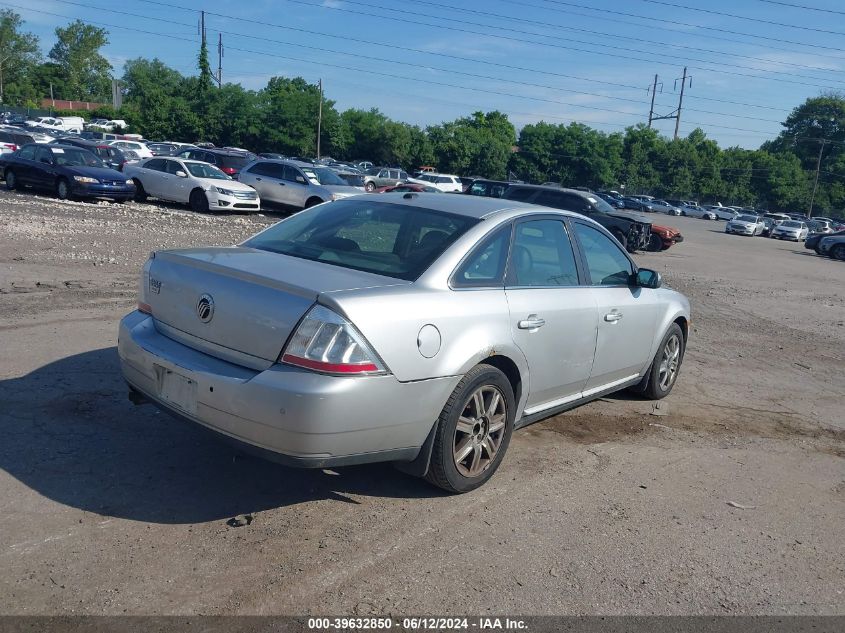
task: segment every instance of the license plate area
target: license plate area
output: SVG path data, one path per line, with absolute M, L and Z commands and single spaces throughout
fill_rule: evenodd
M 197 385 L 194 380 L 161 366 L 155 366 L 159 377 L 159 395 L 162 401 L 188 414 L 195 415 L 197 408 Z

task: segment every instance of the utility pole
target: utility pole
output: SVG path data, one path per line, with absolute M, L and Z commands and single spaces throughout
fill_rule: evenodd
M 679 103 L 676 115 L 676 120 L 674 136 L 674 140 L 678 139 L 679 128 L 681 115 L 682 104 L 684 93 L 684 89 L 687 82 L 687 67 L 684 67 L 679 100 Z M 691 83 L 692 77 L 689 77 L 691 88 Z M 677 78 L 676 83 L 677 85 Z
M 204 19 L 205 14 L 204 9 L 201 13 L 201 22 L 200 26 L 201 34 L 201 41 L 203 48 L 206 44 L 206 36 L 205 21 L 205 17 Z
M 821 142 L 821 144 L 817 161 L 817 167 L 815 176 L 814 187 L 812 192 L 810 205 L 808 215 L 808 217 L 812 218 L 814 204 L 814 200 L 817 190 L 820 172 L 820 168 L 824 147 L 828 139 L 819 139 Z
M 222 61 L 224 54 L 223 44 L 222 39 L 222 33 L 218 33 L 218 57 L 217 82 L 219 87 L 222 87 Z
M 317 130 L 316 149 L 317 159 L 319 160 L 321 156 L 321 131 L 322 109 L 323 91 L 321 78 L 318 82 L 319 90 L 318 118 L 317 126 Z
M 654 104 L 658 81 L 658 75 L 655 73 L 653 86 L 650 88 L 651 92 L 651 102 L 649 114 L 648 124 L 648 128 L 651 128 L 652 122 L 654 119 Z M 661 83 L 661 93 L 662 91 L 662 81 Z

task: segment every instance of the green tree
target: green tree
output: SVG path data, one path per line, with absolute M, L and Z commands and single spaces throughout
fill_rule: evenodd
M 431 141 L 438 168 L 442 171 L 501 179 L 506 178 L 508 170 L 508 165 L 516 140 L 515 130 L 505 114 L 498 111 L 485 113 L 478 111 L 467 117 L 428 128 L 428 134 Z
M 34 34 L 21 32 L 23 21 L 19 15 L 10 9 L 1 9 L 0 14 L 0 104 L 5 103 L 8 98 L 19 101 L 25 97 L 31 96 L 32 90 L 30 77 L 41 56 L 38 39 Z
M 100 53 L 100 49 L 108 43 L 108 34 L 105 30 L 78 20 L 63 28 L 58 26 L 55 31 L 58 40 L 49 53 L 49 58 L 59 66 L 61 80 L 56 97 L 65 99 L 95 101 L 107 100 L 111 92 L 111 75 L 112 67 Z

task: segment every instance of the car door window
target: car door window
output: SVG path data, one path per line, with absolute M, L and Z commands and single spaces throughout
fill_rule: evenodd
M 496 231 L 479 245 L 464 261 L 458 268 L 452 278 L 452 286 L 457 287 L 503 287 L 503 279 L 511 231 L 511 226 L 509 225 Z
M 629 285 L 633 276 L 634 268 L 631 262 L 619 246 L 609 237 L 600 230 L 582 223 L 575 222 L 575 231 L 585 258 L 592 285 Z
M 47 149 L 43 147 L 39 147 L 36 152 L 35 157 L 36 162 L 50 164 L 52 164 L 53 160 L 53 156 L 51 152 Z
M 290 165 L 283 165 L 283 172 L 282 179 L 288 181 L 293 182 L 297 182 L 298 177 L 305 178 L 298 169 Z
M 171 160 L 165 160 L 165 171 L 169 174 L 175 175 L 179 171 L 184 171 L 182 165 L 175 161 Z
M 574 286 L 579 284 L 576 262 L 571 242 L 564 223 L 560 220 L 547 219 L 521 222 L 516 226 L 507 277 L 508 286 L 525 287 Z
M 148 161 L 144 165 L 144 169 L 161 172 L 165 171 L 165 159 L 153 159 Z
M 37 147 L 33 145 L 29 145 L 24 147 L 19 150 L 18 155 L 21 159 L 30 160 L 34 160 L 36 148 Z
M 251 174 L 258 176 L 270 176 L 270 163 L 259 162 L 252 166 L 248 169 L 246 171 Z

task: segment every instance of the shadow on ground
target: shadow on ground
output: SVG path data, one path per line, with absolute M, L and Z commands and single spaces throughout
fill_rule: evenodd
M 394 497 L 422 497 L 440 494 L 426 482 L 401 474 L 388 464 L 351 467 L 330 471 L 293 469 L 246 456 L 197 426 L 178 421 L 148 405 L 136 407 L 127 400 L 127 389 L 120 376 L 116 348 L 112 347 L 63 358 L 22 377 L 0 381 L 0 467 L 39 494 L 60 503 L 97 514 L 146 522 L 177 524 L 210 521 L 318 499 L 357 503 L 347 494 Z

